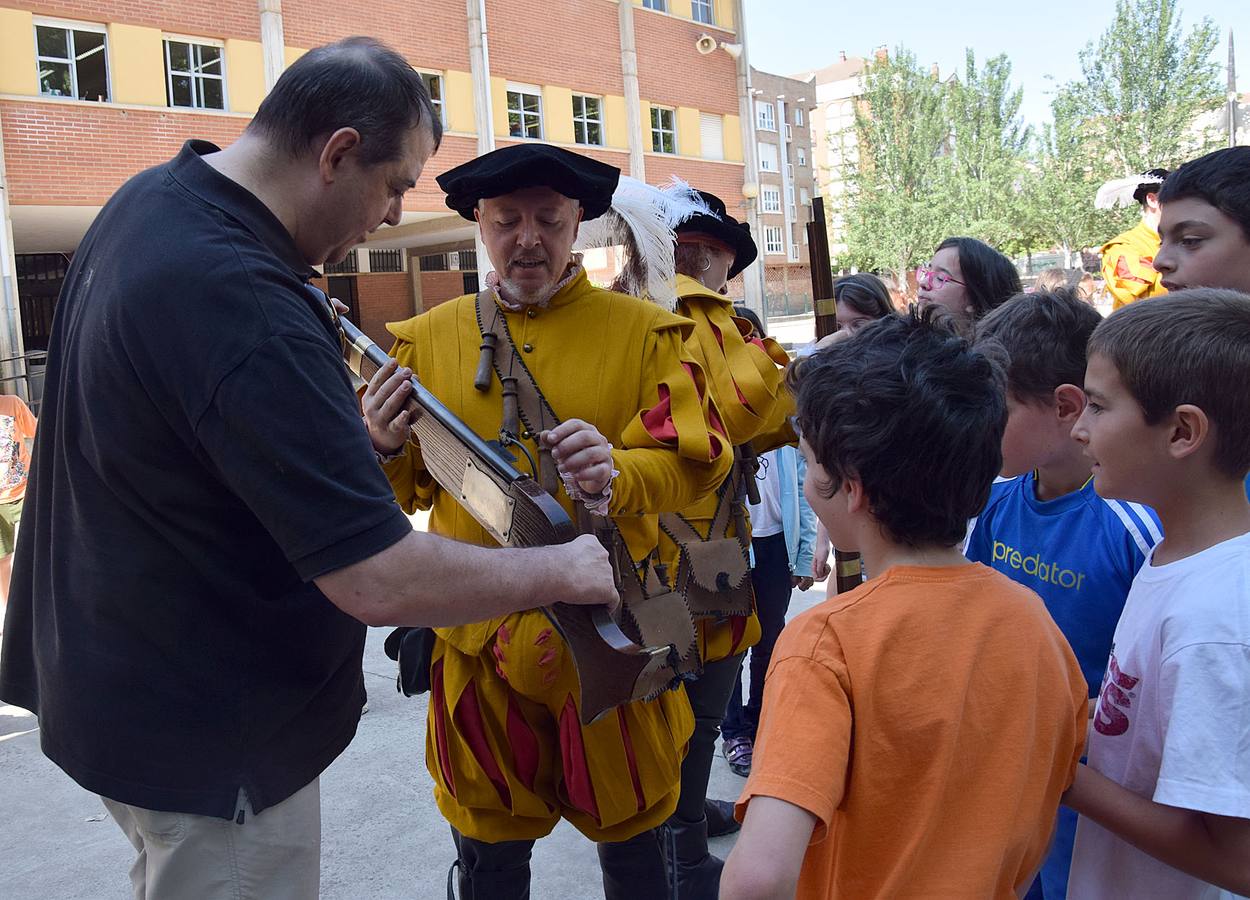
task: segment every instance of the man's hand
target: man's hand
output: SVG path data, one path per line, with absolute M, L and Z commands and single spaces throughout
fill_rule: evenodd
M 585 605 L 602 604 L 614 609 L 621 600 L 614 583 L 613 574 L 607 551 L 594 535 L 583 534 L 568 543 L 554 546 L 549 549 L 557 556 L 552 568 L 552 594 L 550 602 L 560 602 Z
M 569 419 L 555 428 L 540 434 L 540 442 L 551 449 L 553 458 L 561 471 L 574 479 L 581 490 L 587 494 L 600 494 L 610 483 L 613 467 L 611 446 L 604 436 L 592 425 L 579 419 Z
M 824 582 L 831 573 L 831 567 L 829 561 L 832 548 L 823 523 L 818 523 L 816 537 L 814 543 L 814 553 L 812 567 L 814 582 Z
M 375 450 L 384 455 L 394 454 L 409 440 L 412 416 L 404 407 L 411 394 L 411 369 L 401 367 L 392 359 L 373 376 L 362 398 L 362 410 L 367 429 Z
M 809 576 L 803 576 L 791 575 L 791 581 L 792 589 L 797 587 L 801 591 L 805 592 L 811 588 L 814 583 L 814 579 Z

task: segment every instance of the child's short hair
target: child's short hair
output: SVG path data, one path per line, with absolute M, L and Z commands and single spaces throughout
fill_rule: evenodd
M 906 545 L 955 545 L 965 537 L 968 520 L 979 513 L 987 501 L 992 482 L 1001 469 L 1001 440 L 1007 416 L 1002 367 L 932 317 L 931 309 L 872 321 L 853 337 L 791 365 L 786 382 L 797 397 L 799 429 L 817 461 L 831 477 L 830 494 L 849 475 L 862 481 L 871 513 L 892 540 Z
M 833 286 L 835 302 L 843 302 L 862 315 L 878 318 L 892 314 L 895 310 L 887 287 L 879 277 L 869 273 L 858 273 L 837 278 Z
M 1239 223 L 1246 239 L 1250 242 L 1250 147 L 1239 146 L 1215 151 L 1188 162 L 1169 175 L 1158 194 L 1160 204 L 1191 198 L 1196 198 L 1214 207 Z
M 1226 289 L 1194 288 L 1124 307 L 1099 325 L 1090 339 L 1087 353 L 1105 356 L 1115 365 L 1126 388 L 1141 407 L 1147 423 L 1155 424 L 1183 403 L 1200 407 L 1215 427 L 1215 464 L 1226 476 L 1241 478 L 1250 470 L 1250 318 L 1250 296 Z
M 979 350 L 992 342 L 1002 348 L 1007 358 L 1007 386 L 1014 396 L 1021 400 L 1050 400 L 1056 387 L 1064 384 L 1083 385 L 1086 363 L 1086 346 L 1092 333 L 1102 320 L 1100 314 L 1070 289 L 1064 288 L 1051 291 L 1019 294 L 991 312 L 977 324 L 976 343 Z

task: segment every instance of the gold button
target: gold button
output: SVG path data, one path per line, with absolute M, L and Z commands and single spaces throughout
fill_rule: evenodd
M 525 343 L 522 348 L 524 352 L 528 353 L 533 352 L 534 348 L 531 343 Z
M 535 318 L 537 315 L 536 309 L 531 308 L 527 310 L 527 316 L 530 318 Z
M 534 437 L 528 429 L 522 432 L 521 437 L 526 440 L 530 440 Z

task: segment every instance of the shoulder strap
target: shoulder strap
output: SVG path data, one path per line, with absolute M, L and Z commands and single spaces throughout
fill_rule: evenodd
M 506 320 L 494 298 L 494 292 L 488 288 L 479 292 L 476 299 L 477 322 L 482 335 L 493 334 L 496 339 L 495 346 L 500 350 L 493 355 L 493 367 L 501 382 L 506 377 L 516 378 L 520 418 L 527 430 L 536 437 L 540 432 L 557 426 L 561 421 L 540 390 L 532 374 L 518 353 Z

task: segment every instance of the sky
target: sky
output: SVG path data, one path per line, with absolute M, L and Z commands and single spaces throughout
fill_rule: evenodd
M 966 47 L 974 49 L 978 62 L 1004 51 L 1011 60 L 1013 83 L 1024 88 L 1022 113 L 1027 123 L 1048 122 L 1050 97 L 1055 84 L 1080 78 L 1078 53 L 1090 40 L 1095 42 L 1113 19 L 1115 0 L 1043 0 L 1026 4 L 1009 0 L 958 0 L 945 4 L 915 0 L 878 0 L 868 3 L 843 0 L 745 0 L 749 60 L 755 68 L 785 76 L 835 63 L 843 49 L 850 56 L 869 56 L 875 47 L 904 45 L 925 67 L 936 62 L 944 76 L 962 68 Z M 1250 92 L 1250 2 L 1246 0 L 1179 0 L 1184 31 L 1206 16 L 1220 29 L 1220 42 L 1216 54 L 1222 69 L 1227 57 L 1227 34 L 1231 28 L 1237 48 L 1238 89 Z

